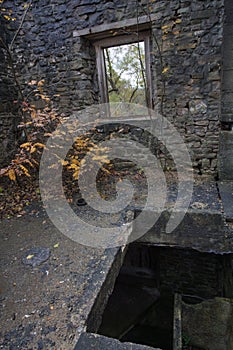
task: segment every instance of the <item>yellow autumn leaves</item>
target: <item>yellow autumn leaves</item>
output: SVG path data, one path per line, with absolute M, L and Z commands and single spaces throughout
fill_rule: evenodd
M 10 21 L 16 21 L 16 18 L 12 16 L 12 12 L 13 13 L 12 9 L 8 9 L 3 7 L 2 6 L 4 2 L 4 0 L 0 0 L 0 14 L 5 20 Z
M 8 175 L 10 179 L 10 180 L 15 181 L 16 181 L 16 174 L 14 169 L 9 169 L 8 173 L 5 175 Z
M 24 148 L 30 153 L 35 153 L 33 152 L 37 151 L 37 147 L 41 148 L 45 148 L 45 145 L 42 143 L 37 142 L 33 144 L 32 142 L 27 142 L 25 143 L 20 145 L 20 148 Z

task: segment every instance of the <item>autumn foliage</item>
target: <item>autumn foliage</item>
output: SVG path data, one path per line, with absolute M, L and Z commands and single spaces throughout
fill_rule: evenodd
M 0 170 L 0 175 L 8 176 L 12 181 L 16 181 L 18 177 L 25 175 L 26 177 L 30 177 L 34 170 L 38 169 L 40 156 L 45 146 L 46 139 L 50 136 L 55 127 L 59 124 L 61 118 L 56 111 L 47 95 L 44 94 L 43 90 L 44 80 L 38 81 L 40 82 L 33 81 L 28 84 L 33 87 L 34 97 L 44 102 L 44 107 L 41 109 L 37 108 L 35 104 L 29 102 L 29 98 L 22 101 L 15 101 L 15 103 L 18 107 L 18 112 L 21 117 L 21 121 L 18 126 L 19 144 L 17 153 L 8 166 Z
M 48 139 L 59 125 L 61 123 L 64 116 L 57 111 L 48 95 L 44 91 L 45 80 L 38 81 L 33 80 L 27 84 L 33 89 L 23 101 L 14 101 L 18 106 L 18 112 L 21 117 L 21 121 L 18 126 L 19 138 L 18 150 L 15 156 L 11 161 L 9 165 L 0 170 L 0 176 L 6 176 L 12 181 L 17 182 L 20 177 L 29 178 L 33 175 L 37 175 L 39 168 L 40 158 L 45 147 Z M 57 162 L 52 165 L 55 169 L 61 162 L 66 174 L 70 174 L 74 180 L 78 180 L 81 161 L 84 163 L 83 158 L 87 152 L 91 151 L 93 160 L 108 163 L 108 161 L 102 150 L 100 155 L 95 149 L 95 143 L 92 136 L 96 133 L 95 127 L 87 133 L 75 139 L 73 144 L 64 160 L 57 158 Z M 57 136 L 63 139 L 67 137 L 60 132 Z M 41 107 L 38 108 L 38 103 Z

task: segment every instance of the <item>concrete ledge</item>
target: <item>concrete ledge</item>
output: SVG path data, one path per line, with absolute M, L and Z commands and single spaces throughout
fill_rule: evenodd
M 78 342 L 75 347 L 74 350 L 92 350 L 90 349 L 99 350 L 114 350 L 118 349 L 123 350 L 155 350 L 157 349 L 147 346 L 130 343 L 122 343 L 119 341 L 115 339 L 105 337 L 100 335 L 89 333 L 82 333 L 80 337 Z M 156 350 L 162 350 L 160 349 L 156 348 L 158 349 Z
M 138 239 L 139 242 L 148 243 L 160 246 L 169 246 L 195 249 L 201 252 L 226 253 L 232 252 L 232 247 L 226 238 L 226 233 L 224 229 L 224 220 L 218 213 L 214 213 L 202 211 L 199 212 L 195 211 L 191 211 L 187 212 L 183 220 L 177 228 L 172 233 L 166 233 L 166 226 L 171 212 L 165 210 L 160 216 L 159 220 L 156 223 L 145 235 Z M 133 232 L 140 232 L 140 230 L 143 226 L 143 221 L 136 225 L 134 221 L 134 224 Z M 148 211 L 147 216 L 145 215 L 144 226 L 154 213 Z
M 152 208 L 148 212 L 144 212 L 144 216 L 142 220 L 138 222 L 134 221 L 133 226 L 132 234 L 138 235 L 138 241 L 145 243 L 149 243 L 160 246 L 178 246 L 184 248 L 196 249 L 201 252 L 210 252 L 222 254 L 232 252 L 232 233 L 227 228 L 222 203 L 219 197 L 215 181 L 203 184 L 194 186 L 192 200 L 188 209 L 182 221 L 172 233 L 166 233 L 166 227 L 170 217 L 178 212 L 173 212 L 173 207 L 176 201 L 176 194 L 169 191 L 168 205 L 160 215 L 159 219 L 153 226 L 144 236 L 140 237 L 140 232 L 147 223 L 154 217 L 159 214 L 157 210 Z M 135 215 L 140 214 L 140 208 L 138 208 Z

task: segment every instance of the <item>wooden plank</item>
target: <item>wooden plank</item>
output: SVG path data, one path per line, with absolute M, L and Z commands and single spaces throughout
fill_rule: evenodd
M 96 53 L 97 66 L 98 76 L 98 80 L 100 92 L 101 102 L 103 103 L 107 103 L 109 102 L 108 95 L 108 89 L 106 75 L 106 69 L 105 65 L 104 52 L 101 46 L 99 45 L 95 45 Z
M 94 45 L 98 45 L 102 47 L 102 48 L 106 48 L 110 47 L 119 46 L 124 44 L 128 44 L 137 42 L 144 41 L 148 38 L 149 38 L 150 33 L 147 29 L 146 31 L 134 32 L 125 33 L 124 35 L 115 35 L 111 37 L 107 37 L 94 42 Z
M 151 68 L 151 54 L 150 41 L 150 37 L 148 34 L 145 39 L 145 61 L 146 77 L 146 81 L 147 87 L 146 85 L 147 106 L 148 108 L 153 109 L 152 89 L 152 85 Z

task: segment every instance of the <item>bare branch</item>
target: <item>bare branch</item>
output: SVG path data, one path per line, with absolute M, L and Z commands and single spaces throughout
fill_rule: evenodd
M 27 7 L 26 7 L 22 17 L 21 21 L 17 30 L 10 44 L 9 49 L 11 51 L 13 47 L 15 41 L 19 33 L 22 28 L 25 21 L 25 19 L 30 8 L 32 3 L 32 0 L 30 0 L 29 4 L 27 4 Z

